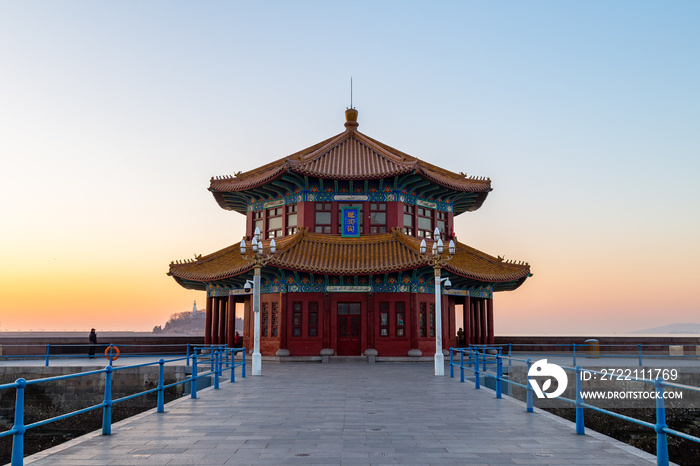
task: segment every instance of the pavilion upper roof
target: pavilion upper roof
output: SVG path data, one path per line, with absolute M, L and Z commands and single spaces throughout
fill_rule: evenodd
M 328 275 L 373 275 L 402 271 L 431 266 L 431 260 L 419 254 L 420 240 L 403 234 L 399 229 L 393 229 L 391 233 L 351 238 L 313 233 L 304 228 L 296 234 L 278 239 L 276 252 L 266 266 L 308 273 Z M 502 289 L 512 289 L 520 285 L 530 274 L 530 265 L 522 263 L 506 262 L 458 242 L 455 255 L 443 268 L 468 281 L 486 284 L 510 284 Z M 182 283 L 201 282 L 203 290 L 204 284 L 225 280 L 252 270 L 252 264 L 242 257 L 237 243 L 214 253 L 185 262 L 170 264 L 169 274 Z
M 282 177 L 286 174 L 295 174 L 308 177 L 329 180 L 374 180 L 412 174 L 428 180 L 433 184 L 444 188 L 448 197 L 450 192 L 459 193 L 474 193 L 478 194 L 465 210 L 474 210 L 482 204 L 491 188 L 490 178 L 467 176 L 462 173 L 458 174 L 425 162 L 382 143 L 357 131 L 357 113 L 353 108 L 345 112 L 347 120 L 345 131 L 310 147 L 247 172 L 229 176 L 211 178 L 210 189 L 222 207 L 231 210 L 242 210 L 240 204 L 235 207 L 224 193 L 241 193 L 263 187 Z M 251 193 L 253 197 L 258 197 L 262 191 Z

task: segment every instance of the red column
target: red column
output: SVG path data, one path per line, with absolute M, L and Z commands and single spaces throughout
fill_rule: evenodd
M 493 302 L 493 298 L 489 298 L 486 302 L 487 302 L 488 337 L 488 344 L 493 345 L 495 341 L 494 334 L 494 329 Z
M 227 298 L 222 297 L 219 304 L 220 308 L 219 331 L 219 339 L 218 344 L 225 344 L 227 340 L 226 335 L 227 306 Z
M 367 348 L 374 349 L 376 348 L 375 344 L 374 315 L 374 309 L 375 299 L 374 295 L 367 295 L 367 321 L 366 325 L 367 333 Z
M 234 345 L 235 319 L 235 299 L 233 295 L 229 295 L 228 299 L 228 303 L 227 318 L 226 343 L 231 349 Z
M 409 302 L 409 308 L 407 314 L 408 318 L 407 322 L 409 334 L 410 342 L 410 349 L 418 349 L 418 339 L 419 331 L 418 327 L 419 323 L 419 311 L 417 301 L 417 293 L 410 293 Z
M 331 301 L 329 293 L 325 293 L 322 301 L 323 311 L 322 309 L 323 321 L 323 335 L 322 339 L 323 345 L 323 349 L 333 348 L 336 344 L 331 342 Z
M 208 345 L 212 343 L 212 316 L 213 308 L 212 304 L 213 298 L 208 296 L 206 300 L 205 326 L 204 333 L 205 344 Z
M 213 298 L 212 315 L 212 323 L 211 328 L 212 333 L 211 344 L 219 344 L 219 322 L 220 306 L 219 304 L 220 298 L 216 297 Z
M 472 343 L 472 339 L 471 334 L 473 325 L 472 322 L 471 304 L 471 300 L 469 296 L 467 296 L 464 301 L 463 310 L 463 323 L 464 327 L 463 329 L 465 336 L 465 345 L 467 346 Z
M 481 335 L 480 328 L 481 324 L 479 320 L 479 300 L 475 298 L 472 302 L 472 306 L 473 322 L 474 326 L 473 330 L 474 344 L 480 344 L 480 333 Z
M 245 296 L 244 307 L 244 345 L 248 351 L 252 351 L 254 343 L 254 338 L 253 334 L 254 324 L 253 322 L 254 318 L 252 309 L 253 305 L 252 301 L 253 299 L 252 295 Z
M 449 345 L 450 339 L 454 337 L 452 334 L 450 323 L 451 315 L 453 315 L 449 307 L 449 300 L 447 295 L 441 293 L 441 317 L 442 321 L 441 325 L 442 335 L 442 349 L 449 349 Z
M 279 298 L 280 305 L 279 316 L 279 349 L 288 349 L 288 335 L 289 329 L 287 328 L 290 321 L 288 314 L 290 307 L 288 301 L 290 293 L 280 293 Z
M 486 305 L 485 301 L 482 297 L 479 301 L 479 321 L 482 324 L 478 327 L 481 329 L 481 335 L 480 339 L 483 346 L 488 342 L 486 337 L 488 330 L 486 327 L 487 322 L 486 321 Z

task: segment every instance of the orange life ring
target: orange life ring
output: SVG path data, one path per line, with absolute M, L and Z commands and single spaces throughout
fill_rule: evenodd
M 112 362 L 113 361 L 119 358 L 120 352 L 119 348 L 118 347 L 113 345 L 109 345 L 105 350 L 105 356 L 109 361 L 110 357 L 110 348 L 112 349 L 111 358 Z

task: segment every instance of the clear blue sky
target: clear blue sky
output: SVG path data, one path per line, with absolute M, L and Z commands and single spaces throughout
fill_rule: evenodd
M 480 211 L 460 216 L 455 227 L 459 240 L 492 254 L 529 262 L 535 275 L 518 291 L 496 295 L 496 332 L 624 332 L 676 322 L 699 322 L 700 204 L 700 2 L 591 1 L 401 2 L 46 1 L 24 2 L 0 1 L 0 156 L 2 160 L 0 253 L 4 259 L 0 279 L 0 329 L 151 329 L 174 312 L 190 310 L 194 298 L 203 304 L 204 294 L 181 289 L 165 275 L 169 261 L 214 251 L 241 239 L 243 216 L 221 210 L 206 189 L 210 177 L 248 170 L 311 145 L 343 130 L 343 111 L 350 103 L 349 81 L 352 75 L 361 131 L 414 156 L 452 170 L 491 178 L 494 189 Z

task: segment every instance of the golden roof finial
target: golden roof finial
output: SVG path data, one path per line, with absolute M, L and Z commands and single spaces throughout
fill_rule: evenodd
M 357 122 L 358 112 L 355 108 L 348 108 L 345 112 L 346 121 L 345 126 L 348 130 L 352 130 L 356 129 L 359 125 Z

